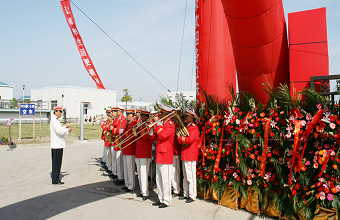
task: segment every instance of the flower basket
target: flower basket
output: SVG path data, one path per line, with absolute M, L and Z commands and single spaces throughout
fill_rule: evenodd
M 330 209 L 323 208 L 318 205 L 317 206 L 315 212 L 314 220 L 338 220 L 339 218 L 339 214 L 337 214 L 335 209 L 334 208 Z
M 240 196 L 237 190 L 234 189 L 233 186 L 226 185 L 228 186 L 225 187 L 225 191 L 222 197 L 220 202 L 221 204 L 222 205 L 235 210 L 238 210 L 239 208 L 238 200 Z
M 249 188 L 247 192 L 247 197 L 242 197 L 241 200 L 240 208 L 241 208 L 253 213 L 258 214 L 260 209 L 259 206 L 258 192 L 255 190 Z

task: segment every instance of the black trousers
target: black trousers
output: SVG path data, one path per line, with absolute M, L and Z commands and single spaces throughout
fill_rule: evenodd
M 59 176 L 60 178 L 60 173 L 62 162 L 63 152 L 63 148 L 59 148 L 61 149 L 50 149 L 52 150 L 51 155 L 52 153 L 52 183 L 54 184 L 59 182 L 60 181 Z

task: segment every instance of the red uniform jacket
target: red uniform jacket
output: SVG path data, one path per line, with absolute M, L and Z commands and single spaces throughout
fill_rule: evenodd
M 119 133 L 119 129 L 124 129 L 126 127 L 126 123 L 125 116 L 123 115 L 115 119 L 113 128 L 112 130 L 112 134 L 117 137 L 117 136 L 120 137 Z M 114 145 L 115 146 L 114 150 L 116 151 L 118 150 L 116 146 L 116 142 Z M 124 138 L 120 138 L 120 142 L 122 139 Z
M 199 130 L 196 124 L 192 123 L 187 127 L 189 134 L 189 136 L 187 137 L 183 137 L 179 136 L 178 139 L 179 143 L 182 144 L 181 160 L 188 161 L 197 161 L 198 159 L 198 144 L 199 134 Z
M 135 155 L 136 148 L 137 144 L 134 137 L 131 131 L 131 127 L 136 125 L 137 123 L 136 119 L 132 119 L 129 123 L 124 130 L 123 134 L 122 135 L 122 141 L 127 138 L 130 138 L 122 144 L 123 151 L 123 155 Z M 134 143 L 130 144 L 132 141 Z M 127 124 L 127 119 L 126 122 Z M 128 147 L 125 147 L 126 146 Z
M 178 141 L 176 134 L 174 137 L 174 155 L 181 155 L 181 146 Z M 176 123 L 175 126 L 176 129 L 180 126 Z
M 156 163 L 165 164 L 173 164 L 174 144 L 173 145 L 175 133 L 175 127 L 174 123 L 170 120 L 169 120 L 162 126 L 158 126 L 154 128 L 154 132 L 157 136 L 156 141 L 156 156 L 155 161 Z
M 109 121 L 105 121 L 102 125 L 101 128 L 102 126 L 103 132 L 105 131 L 108 131 L 110 126 L 111 126 L 111 122 L 110 124 Z M 105 137 L 104 135 L 104 139 L 105 145 L 103 146 L 108 147 L 109 147 L 112 145 L 108 142 L 106 142 Z
M 104 120 L 102 126 L 101 124 L 102 132 L 101 139 L 105 141 L 105 137 L 104 133 L 103 124 L 106 123 L 106 120 Z
M 138 138 L 136 151 L 135 156 L 137 158 L 151 158 L 152 148 L 152 144 L 154 140 L 153 136 L 150 136 L 147 132 L 145 127 L 143 127 L 140 133 L 140 135 L 136 138 Z M 142 136 L 140 139 L 139 136 L 141 136 Z

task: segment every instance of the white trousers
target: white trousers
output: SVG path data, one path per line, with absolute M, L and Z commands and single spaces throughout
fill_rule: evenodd
M 111 147 L 112 157 L 111 155 L 112 161 L 112 173 L 115 175 L 117 175 L 116 162 L 116 151 L 114 151 L 114 146 Z
M 106 158 L 105 159 L 106 165 L 109 170 L 112 170 L 112 166 L 111 153 L 111 147 L 105 147 L 106 154 Z
M 105 147 L 106 149 L 105 145 L 105 141 L 104 143 L 103 154 L 102 161 L 105 163 L 106 152 Z
M 172 176 L 172 188 L 174 193 L 179 194 L 180 192 L 180 166 L 181 156 L 179 155 L 174 155 L 173 159 Z
M 136 165 L 137 169 L 139 184 L 141 192 L 142 195 L 147 197 L 149 196 L 148 183 L 148 179 L 149 169 L 151 161 L 151 158 L 135 158 Z
M 171 192 L 171 180 L 172 164 L 162 164 L 156 163 L 156 181 L 158 193 L 158 197 L 160 202 L 165 204 L 169 206 L 171 203 L 171 197 L 172 199 Z
M 133 155 L 123 155 L 123 162 L 124 170 L 123 168 L 124 174 L 125 185 L 128 189 L 133 190 L 134 190 L 135 186 L 135 156 Z
M 196 170 L 196 161 L 182 161 L 183 175 L 184 176 L 183 181 L 183 185 L 184 197 L 189 197 L 195 200 L 197 196 L 197 189 Z
M 123 158 L 122 151 L 116 151 L 116 168 L 118 179 L 120 180 L 124 179 L 123 166 Z

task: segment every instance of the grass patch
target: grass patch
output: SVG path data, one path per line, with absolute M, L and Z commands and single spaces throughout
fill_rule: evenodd
M 21 144 L 28 143 L 46 143 L 50 142 L 50 124 L 41 124 L 41 140 L 40 137 L 40 124 L 35 124 L 35 138 L 33 141 L 33 124 L 22 124 L 21 130 L 21 134 L 22 142 L 19 141 L 19 124 L 11 124 L 11 140 L 16 144 L 23 143 Z M 100 125 L 84 124 L 84 139 L 100 139 L 102 130 Z M 66 141 L 72 141 L 79 140 L 80 134 L 80 124 L 71 124 L 72 131 L 66 137 Z M 9 138 L 9 128 L 4 125 L 0 125 L 0 138 Z

